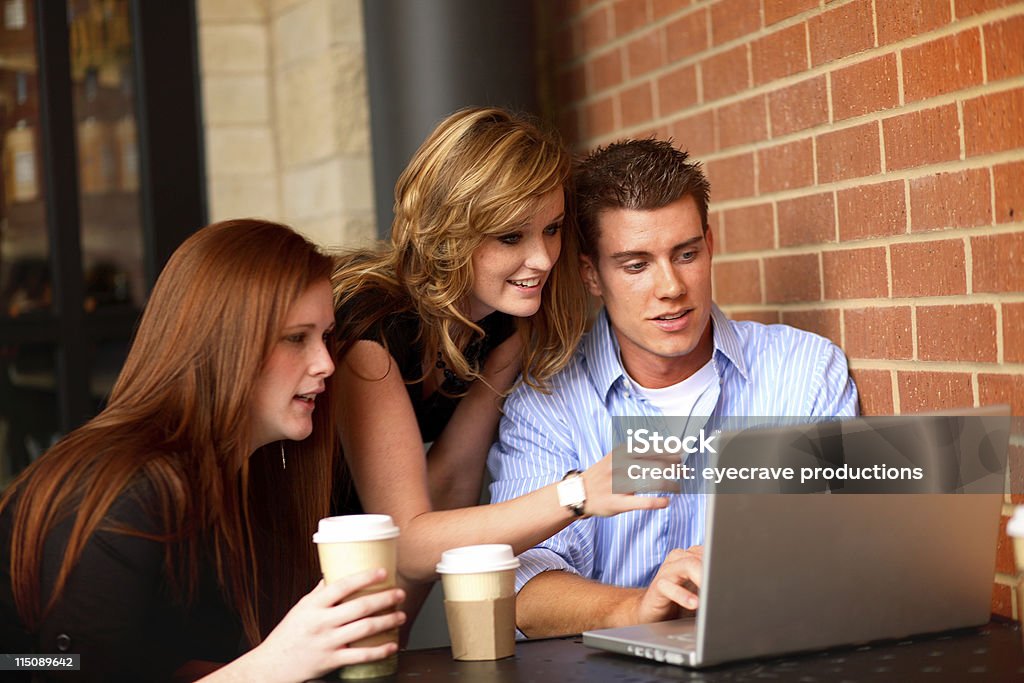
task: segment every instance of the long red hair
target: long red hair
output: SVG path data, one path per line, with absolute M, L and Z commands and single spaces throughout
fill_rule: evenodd
M 313 282 L 330 277 L 332 261 L 287 226 L 250 219 L 221 222 L 199 230 L 181 245 L 158 278 L 107 406 L 99 415 L 64 438 L 16 479 L 0 501 L 0 512 L 13 505 L 10 571 L 15 603 L 25 626 L 32 631 L 61 595 L 89 537 L 99 529 L 134 534 L 165 542 L 165 571 L 172 586 L 185 601 L 194 597 L 202 561 L 211 561 L 230 604 L 238 611 L 249 643 L 256 645 L 316 579 L 316 558 L 310 538 L 318 519 L 328 512 L 334 446 L 330 390 L 317 400 L 312 436 L 301 442 L 287 442 L 288 466 L 283 474 L 278 442 L 249 454 L 251 392 L 293 303 Z M 140 480 L 153 488 L 156 508 L 150 513 L 165 526 L 158 536 L 112 524 L 106 518 L 113 502 Z M 73 515 L 74 521 L 52 593 L 44 596 L 41 581 L 44 543 L 57 524 Z M 258 547 L 272 540 L 274 548 Z

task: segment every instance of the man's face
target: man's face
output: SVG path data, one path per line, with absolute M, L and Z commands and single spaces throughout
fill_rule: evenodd
M 581 256 L 581 272 L 591 293 L 602 298 L 613 330 L 620 346 L 622 361 L 629 375 L 643 386 L 650 388 L 666 387 L 687 378 L 710 360 L 713 349 L 711 331 L 711 269 L 713 242 L 711 233 L 704 233 L 696 201 L 688 196 L 661 208 L 647 211 L 616 208 L 602 211 L 598 218 L 598 238 L 595 257 Z

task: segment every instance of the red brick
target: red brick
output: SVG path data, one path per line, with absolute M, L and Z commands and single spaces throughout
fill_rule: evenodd
M 678 13 L 680 9 L 691 4 L 689 0 L 653 0 L 652 7 L 652 19 L 656 21 L 665 17 L 671 14 Z
M 818 0 L 770 0 L 764 3 L 764 17 L 766 25 L 770 25 L 796 15 L 813 8 L 817 8 L 819 4 Z
M 996 313 L 994 305 L 921 306 L 917 307 L 917 325 L 918 359 L 928 361 L 960 361 L 993 362 L 997 361 L 996 336 Z
M 768 135 L 767 122 L 766 99 L 764 95 L 760 95 L 724 106 L 716 110 L 720 149 L 761 141 L 766 139 Z
M 613 7 L 613 15 L 615 27 L 615 36 L 621 36 L 647 25 L 649 21 L 648 8 L 648 0 L 617 0 Z
M 712 193 L 716 201 L 754 196 L 754 157 L 753 152 L 734 156 L 707 162 L 706 167 L 706 175 L 711 185 Z
M 993 583 L 991 603 L 991 612 L 1007 618 L 1012 618 L 1013 590 L 1007 585 Z
M 594 57 L 586 63 L 589 76 L 589 93 L 595 93 L 620 85 L 623 80 L 623 62 L 621 50 L 615 49 Z
M 828 122 L 828 105 L 825 76 L 819 76 L 770 93 L 768 99 L 772 135 L 776 137 L 813 127 Z
M 835 242 L 835 222 L 833 197 L 831 192 L 781 201 L 777 203 L 779 247 L 799 245 Z
M 955 0 L 955 13 L 958 18 L 963 18 L 994 9 L 1000 8 L 1011 4 L 1020 0 Z
M 990 24 L 984 27 L 985 53 L 987 73 L 989 81 L 1004 79 L 1024 74 L 1024 15 L 1019 15 L 997 23 Z
M 855 0 L 857 1 L 827 11 L 808 20 L 811 63 L 815 66 L 866 50 L 875 45 L 872 0 Z
M 614 97 L 610 96 L 596 102 L 588 104 L 583 108 L 581 124 L 581 134 L 585 137 L 596 137 L 610 133 L 616 129 L 614 110 Z
M 796 311 L 787 310 L 782 312 L 782 322 L 787 325 L 814 333 L 829 339 L 838 345 L 841 341 L 840 312 L 836 309 L 816 309 L 812 310 Z
M 824 277 L 824 290 L 826 300 L 861 298 L 878 298 L 887 296 L 888 291 L 885 249 L 880 247 L 837 251 L 830 251 L 822 253 Z
M 1017 505 L 1024 505 L 1024 447 L 1011 444 L 1009 448 L 1008 457 L 1008 467 L 1010 475 L 1010 495 L 1012 504 Z M 1024 606 L 1018 606 L 1018 609 L 1024 609 Z
M 892 380 L 890 371 L 884 370 L 851 369 L 850 372 L 857 387 L 859 398 L 861 415 L 892 415 L 894 411 L 892 391 Z
M 660 77 L 657 82 L 659 106 L 659 114 L 664 115 L 695 105 L 698 100 L 696 69 L 695 65 L 688 65 L 670 72 Z
M 837 192 L 839 231 L 840 241 L 847 241 L 906 233 L 906 210 L 904 192 L 904 181 L 898 180 L 870 185 L 862 185 Z
M 973 292 L 1000 292 L 1019 293 L 1024 291 L 1024 231 L 1004 234 L 979 236 L 971 238 L 973 269 Z
M 722 220 L 725 237 L 725 245 L 729 254 L 738 252 L 766 250 L 774 248 L 774 218 L 771 204 L 762 204 L 754 206 L 723 211 Z
M 626 50 L 628 57 L 628 72 L 631 79 L 659 68 L 665 64 L 663 37 L 663 32 L 659 30 L 653 30 L 641 35 L 627 45 Z
M 854 309 L 844 310 L 845 340 L 844 350 L 851 359 L 873 359 L 910 360 L 913 355 L 913 343 L 911 311 L 909 306 Z
M 880 173 L 881 167 L 878 125 L 873 122 L 842 130 L 823 134 L 817 137 L 818 183 L 824 183 Z
M 765 278 L 765 298 L 767 303 L 780 302 L 821 301 L 820 288 L 821 277 L 818 254 L 802 254 L 764 258 Z
M 1006 164 L 998 165 L 993 167 L 993 177 L 995 197 L 995 223 L 1015 222 L 1020 221 L 1024 215 L 1024 162 L 1013 162 Z
M 955 104 L 949 104 L 941 107 L 919 111 L 883 120 L 883 135 L 885 144 L 886 166 L 887 171 L 908 168 L 945 161 L 958 160 L 960 156 L 959 120 Z
M 909 371 L 898 371 L 897 376 L 900 401 L 900 413 L 909 414 L 943 409 L 960 408 L 973 405 L 973 394 L 970 375 L 964 373 Z
M 722 0 L 711 6 L 712 32 L 712 41 L 715 46 L 750 34 L 759 30 L 761 26 L 761 19 L 760 0 Z
M 751 52 L 754 84 L 758 85 L 804 71 L 808 68 L 805 24 L 801 23 L 772 33 L 751 43 Z
M 909 180 L 912 230 L 916 232 L 953 227 L 970 227 L 992 223 L 991 193 L 988 169 L 969 169 L 963 171 L 944 173 Z
M 757 260 L 733 261 L 726 262 L 714 259 L 713 274 L 714 300 L 721 305 L 742 304 L 761 304 L 762 297 L 761 293 L 759 264 Z
M 709 47 L 708 24 L 708 15 L 706 9 L 701 9 L 674 20 L 666 26 L 666 44 L 667 58 L 670 63 L 704 51 Z
M 701 62 L 701 67 L 704 102 L 710 102 L 742 91 L 749 86 L 749 74 L 746 45 L 742 45 L 722 53 L 711 57 Z
M 893 108 L 898 105 L 899 89 L 898 75 L 895 55 L 891 53 L 831 72 L 833 114 L 836 121 Z
M 621 92 L 620 96 L 622 127 L 629 127 L 648 122 L 653 118 L 653 111 L 652 88 L 650 82 L 645 82 Z
M 1002 333 L 1004 361 L 1010 363 L 1024 363 L 1024 303 L 1003 303 L 1002 308 Z
M 979 405 L 1009 404 L 1012 416 L 1024 416 L 1024 375 L 978 373 Z
M 905 102 L 910 103 L 918 100 L 964 89 L 982 83 L 982 72 L 980 34 L 976 28 L 950 36 L 946 36 L 921 45 L 905 48 L 902 53 Z
M 747 320 L 761 323 L 767 325 L 778 324 L 780 320 L 780 315 L 778 310 L 731 310 L 729 313 L 729 318 L 735 320 Z
M 1012 540 L 1010 540 L 1006 533 L 1006 528 L 1009 516 L 1001 516 L 999 528 L 996 557 L 996 563 L 995 572 L 1013 575 L 1017 573 Z
M 963 105 L 965 143 L 967 157 L 1006 150 L 1016 150 L 1024 145 L 1024 87 L 987 95 L 965 101 Z
M 608 43 L 611 37 L 610 22 L 610 13 L 607 7 L 600 7 L 583 18 L 580 25 L 580 38 L 583 51 L 588 53 L 604 46 Z
M 812 186 L 814 182 L 813 151 L 812 140 L 808 138 L 766 149 L 759 149 L 757 153 L 759 172 L 759 192 L 763 194 L 787 189 Z
M 876 21 L 878 33 L 878 45 L 884 45 L 908 38 L 919 36 L 950 23 L 951 17 L 949 3 L 932 0 L 901 0 L 897 2 L 876 2 Z
M 678 146 L 696 156 L 712 153 L 717 150 L 715 136 L 713 112 L 709 110 L 677 121 L 670 126 L 671 135 L 676 141 Z
M 948 296 L 966 293 L 966 270 L 963 240 L 940 240 L 935 241 L 895 244 L 890 247 L 890 255 L 892 274 L 892 295 L 895 298 L 929 296 Z

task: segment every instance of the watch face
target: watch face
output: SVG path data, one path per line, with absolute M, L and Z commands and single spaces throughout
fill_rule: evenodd
M 558 483 L 557 489 L 559 504 L 564 507 L 580 505 L 585 501 L 585 490 L 582 476 L 576 475 Z

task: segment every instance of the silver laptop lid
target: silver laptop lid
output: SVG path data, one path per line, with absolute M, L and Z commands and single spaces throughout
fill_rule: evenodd
M 696 659 L 702 666 L 739 659 L 834 646 L 982 624 L 989 620 L 1007 435 L 996 433 L 987 470 L 998 469 L 999 488 L 980 486 L 969 457 L 957 472 L 950 470 L 945 449 L 970 447 L 946 439 L 942 420 L 920 422 L 920 416 L 908 416 L 904 422 L 894 418 L 892 433 L 863 432 L 864 421 L 852 420 L 841 423 L 847 447 L 841 457 L 849 464 L 868 464 L 894 442 L 918 463 L 934 462 L 918 485 L 923 491 L 946 490 L 953 484 L 964 490 L 988 490 L 978 494 L 935 494 L 921 493 L 836 495 L 865 489 L 856 483 L 837 484 L 832 494 L 727 493 L 711 496 L 708 507 L 708 527 Z M 723 447 L 718 466 L 771 463 L 782 456 L 773 450 L 772 432 L 767 432 L 753 464 L 749 447 Z M 819 451 L 842 442 L 808 427 L 810 440 Z M 961 410 L 961 414 L 1006 416 L 1008 408 Z M 800 427 L 775 431 L 787 444 Z

